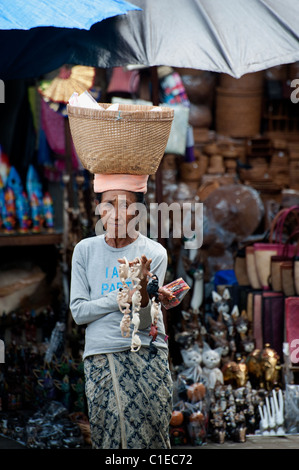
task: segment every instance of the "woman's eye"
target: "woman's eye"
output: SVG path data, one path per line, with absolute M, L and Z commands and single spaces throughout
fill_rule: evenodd
M 102 203 L 101 208 L 101 210 L 107 212 L 113 210 L 113 206 L 109 203 Z

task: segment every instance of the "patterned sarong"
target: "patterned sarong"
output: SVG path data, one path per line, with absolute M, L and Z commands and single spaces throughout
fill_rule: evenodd
M 172 381 L 166 352 L 159 350 L 155 357 L 150 357 L 148 348 L 142 348 L 136 353 L 128 351 L 90 356 L 84 359 L 86 391 L 91 432 L 92 447 L 99 449 L 165 449 L 170 448 L 169 431 L 169 423 L 172 411 Z

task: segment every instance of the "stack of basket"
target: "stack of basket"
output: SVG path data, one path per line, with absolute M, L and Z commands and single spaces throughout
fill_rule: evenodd
M 258 72 L 247 74 L 238 79 L 229 76 L 226 74 L 220 74 L 220 84 L 216 91 L 216 131 L 220 134 L 238 138 L 254 137 L 260 133 L 262 113 L 263 77 L 263 72 Z
M 289 176 L 290 180 L 289 184 L 290 188 L 295 189 L 299 189 L 299 142 L 289 142 L 288 144 L 289 156 Z

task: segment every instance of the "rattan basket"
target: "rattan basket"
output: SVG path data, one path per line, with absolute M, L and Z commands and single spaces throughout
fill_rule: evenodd
M 71 106 L 67 107 L 71 133 L 76 151 L 83 166 L 92 173 L 113 174 L 144 174 L 151 175 L 156 172 L 164 153 L 168 140 L 174 115 L 173 108 L 142 105 L 119 104 L 119 111 L 106 110 L 110 103 L 99 103 L 105 110 L 91 109 Z
M 258 91 L 231 89 L 222 88 L 218 87 L 216 91 L 216 130 L 219 134 L 228 135 L 232 137 L 239 138 L 253 137 L 259 134 L 260 130 L 262 114 L 262 93 L 259 89 Z

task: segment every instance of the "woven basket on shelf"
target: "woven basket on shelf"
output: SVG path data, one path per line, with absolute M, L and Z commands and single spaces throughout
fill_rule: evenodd
M 106 110 L 110 103 L 99 103 L 105 110 L 82 108 L 69 105 L 67 107 L 71 133 L 78 156 L 83 166 L 92 173 L 113 174 L 144 174 L 151 175 L 156 172 L 165 151 L 175 111 L 171 108 L 142 105 L 119 104 L 119 111 Z
M 260 91 L 226 89 L 218 87 L 216 97 L 216 131 L 220 134 L 227 135 L 238 138 L 251 137 L 259 134 L 260 130 L 262 114 L 262 92 Z

